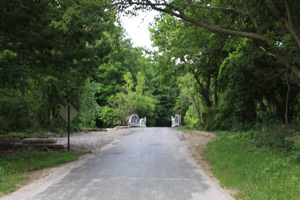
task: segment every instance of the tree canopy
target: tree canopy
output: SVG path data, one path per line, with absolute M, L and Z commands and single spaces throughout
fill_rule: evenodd
M 14 0 L 5 2 L 0 9 L 0 122 L 1 130 L 45 129 L 58 131 L 64 124 L 58 112 L 69 102 L 80 112 L 74 123 L 74 127 L 78 129 L 85 127 L 110 127 L 118 125 L 126 125 L 129 116 L 135 113 L 142 117 L 147 116 L 147 125 L 152 126 L 170 126 L 172 115 L 176 114 L 178 106 L 182 108 L 183 124 L 193 127 L 212 130 L 247 129 L 263 124 L 290 123 L 299 124 L 299 115 L 297 111 L 300 107 L 299 92 L 300 63 L 298 58 L 300 45 L 298 20 L 300 8 L 296 0 L 280 0 L 250 1 L 245 0 L 231 1 L 206 0 L 202 1 L 186 0 L 182 1 L 146 0 L 77 0 L 57 1 Z M 134 47 L 131 40 L 127 38 L 125 30 L 119 25 L 120 14 L 137 14 L 136 10 L 156 10 L 160 13 L 150 27 L 151 39 L 158 50 L 146 50 L 140 47 Z
M 299 78 L 300 76 L 300 69 L 299 62 L 297 58 L 299 53 L 297 50 L 300 46 L 299 27 L 298 23 L 299 13 L 299 3 L 295 0 L 291 0 L 277 1 L 279 0 L 251 1 L 242 0 L 236 1 L 229 1 L 209 0 L 201 1 L 187 0 L 183 1 L 179 0 L 168 1 L 160 0 L 119 0 L 118 3 L 122 9 L 133 6 L 137 9 L 151 9 L 168 14 L 182 20 L 216 33 L 224 34 L 228 36 L 234 36 L 256 40 L 259 49 L 268 55 L 276 58 L 280 64 L 284 66 Z
M 296 45 L 296 40 L 290 35 L 290 41 L 285 40 L 288 34 L 280 22 L 275 20 L 271 10 L 265 9 L 264 13 L 260 13 L 263 6 L 270 7 L 269 2 L 260 2 L 259 7 L 249 2 L 243 1 L 233 4 L 229 1 L 208 1 L 204 3 L 191 1 L 172 1 L 168 3 L 161 1 L 154 3 L 150 1 L 141 1 L 137 2 L 131 1 L 129 5 L 135 5 L 137 10 L 149 6 L 153 9 L 161 12 L 151 29 L 153 43 L 159 48 L 155 58 L 160 64 L 160 69 L 165 79 L 169 79 L 170 75 L 176 78 L 180 93 L 178 101 L 182 105 L 185 120 L 188 125 L 210 129 L 230 129 L 235 127 L 246 128 L 252 127 L 256 124 L 279 121 L 283 123 L 296 122 L 299 116 L 293 111 L 299 104 L 298 94 L 299 88 L 297 73 L 280 61 L 273 58 L 276 53 L 270 53 L 273 51 L 285 56 L 290 61 L 297 66 L 297 59 L 293 60 L 299 52 L 298 47 L 290 48 L 292 44 Z M 268 25 L 261 35 L 275 42 L 271 45 L 258 38 L 241 34 L 229 34 L 225 31 L 219 32 L 200 25 L 192 20 L 202 20 L 211 25 L 242 32 L 260 34 L 250 20 L 246 20 L 239 15 L 226 15 L 238 9 L 242 12 L 249 12 L 246 16 L 264 19 L 260 24 L 269 19 Z M 287 7 L 294 2 L 286 2 L 283 6 Z M 188 20 L 183 16 L 194 17 Z M 249 10 L 252 7 L 251 15 Z M 189 100 L 179 100 L 185 98 Z

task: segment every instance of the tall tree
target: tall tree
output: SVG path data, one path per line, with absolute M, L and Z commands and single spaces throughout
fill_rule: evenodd
M 204 28 L 213 32 L 233 36 L 252 39 L 257 41 L 258 45 L 262 51 L 271 56 L 276 58 L 279 62 L 299 78 L 300 77 L 299 50 L 300 45 L 299 26 L 298 21 L 300 7 L 297 0 L 286 0 L 282 1 L 272 0 L 259 1 L 261 0 L 249 1 L 243 0 L 235 1 L 225 0 L 227 1 L 211 0 L 200 1 L 192 0 L 174 0 L 170 1 L 158 0 L 119 0 L 117 3 L 121 9 L 127 8 L 132 6 L 136 9 L 151 9 L 174 16 L 182 20 Z
M 228 36 L 212 33 L 203 28 L 195 26 L 180 19 L 166 14 L 161 14 L 156 20 L 155 24 L 151 29 L 152 39 L 158 48 L 157 60 L 160 62 L 160 69 L 167 78 L 172 75 L 179 79 L 189 74 L 194 81 L 193 88 L 201 99 L 189 109 L 189 105 L 184 110 L 190 110 L 187 115 L 191 123 L 195 121 L 191 118 L 203 119 L 201 124 L 210 129 L 220 128 L 225 129 L 231 128 L 237 126 L 243 127 L 247 125 L 250 127 L 255 123 L 273 119 L 283 122 L 287 119 L 294 120 L 296 115 L 293 115 L 294 106 L 297 105 L 296 94 L 299 89 L 291 72 L 280 63 L 268 56 L 260 47 L 261 43 L 251 39 L 245 38 Z M 227 19 L 219 19 L 217 15 L 210 21 Z M 184 89 L 180 88 L 181 94 L 184 94 Z
M 84 86 L 88 77 L 95 72 L 99 64 L 103 62 L 103 58 L 108 52 L 109 45 L 105 39 L 105 34 L 111 31 L 114 27 L 115 15 L 114 9 L 105 1 L 87 1 L 83 0 L 75 1 L 71 0 L 65 1 L 28 0 L 24 1 L 16 0 L 11 1 L 7 1 L 0 7 L 0 48 L 1 94 L 6 97 L 0 99 L 4 101 L 4 107 L 13 108 L 15 103 L 22 105 L 23 115 L 22 120 L 30 121 L 43 126 L 49 126 L 51 119 L 58 118 L 58 110 L 67 102 L 72 102 L 79 110 L 80 106 L 80 88 Z M 14 110 L 6 110 L 4 113 L 1 109 L 1 114 L 8 122 L 20 116 L 13 116 Z M 25 103 L 17 103 L 8 99 L 19 99 Z M 28 114 L 34 119 L 27 119 Z M 10 128 L 15 128 L 14 124 Z

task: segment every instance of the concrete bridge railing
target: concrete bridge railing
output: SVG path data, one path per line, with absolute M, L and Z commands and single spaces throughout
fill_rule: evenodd
M 128 126 L 131 127 L 146 127 L 146 117 L 143 118 L 139 118 L 138 115 L 134 114 L 132 115 L 131 115 L 128 122 Z
M 175 114 L 175 117 L 172 116 L 171 119 L 172 123 L 171 127 L 176 127 L 180 126 L 181 120 L 181 116 L 179 114 Z

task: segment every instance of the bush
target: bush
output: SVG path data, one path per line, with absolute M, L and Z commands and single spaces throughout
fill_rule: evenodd
M 192 104 L 188 109 L 184 117 L 184 121 L 185 125 L 186 125 L 193 129 L 200 129 L 200 125 L 196 110 L 195 109 L 195 108 Z
M 25 129 L 30 127 L 31 122 L 29 117 L 28 117 L 30 113 L 29 105 L 25 98 L 20 97 L 17 97 L 13 98 L 2 98 L 0 104 L 0 130 L 21 129 Z
M 262 126 L 259 128 L 255 130 L 254 129 L 242 132 L 237 133 L 236 137 L 247 138 L 253 140 L 255 144 L 258 148 L 267 149 L 274 149 L 278 150 L 282 152 L 289 153 L 294 152 L 300 150 L 300 145 L 298 145 L 298 141 L 299 136 L 297 132 L 292 125 L 273 125 L 271 126 Z

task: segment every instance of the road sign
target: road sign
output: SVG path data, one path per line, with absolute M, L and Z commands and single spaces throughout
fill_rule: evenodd
M 60 111 L 60 115 L 61 115 L 63 119 L 65 119 L 68 124 L 68 151 L 70 151 L 70 123 L 78 114 L 77 110 L 70 104 L 68 104 Z
M 60 111 L 60 114 L 65 121 L 68 122 L 68 106 L 70 105 L 70 122 L 78 115 L 78 111 L 70 104 L 68 104 Z

